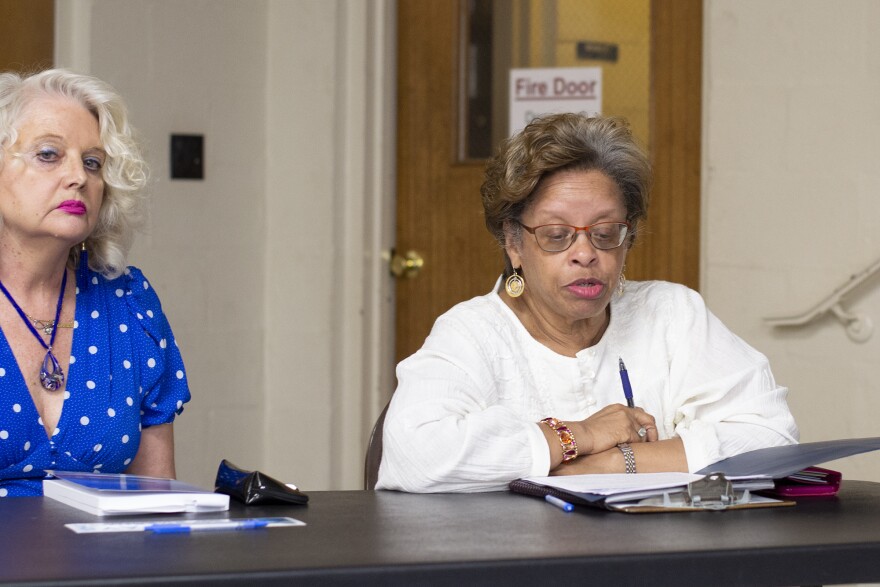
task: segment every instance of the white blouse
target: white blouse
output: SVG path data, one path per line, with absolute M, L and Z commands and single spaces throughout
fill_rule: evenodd
M 600 342 L 570 357 L 559 355 L 534 339 L 495 291 L 459 304 L 438 318 L 422 348 L 397 366 L 398 386 L 385 417 L 382 460 L 376 488 L 420 492 L 466 492 L 504 490 L 512 479 L 549 475 L 550 453 L 538 420 L 549 416 L 572 421 L 583 420 L 610 403 L 625 403 L 618 368 L 619 356 L 626 362 L 636 404 L 655 417 L 660 439 L 681 437 L 690 471 L 697 471 L 721 459 L 757 448 L 797 443 L 798 430 L 786 402 L 787 389 L 776 384 L 766 357 L 728 330 L 706 307 L 700 295 L 684 286 L 660 281 L 628 282 L 625 294 L 612 298 L 610 323 Z

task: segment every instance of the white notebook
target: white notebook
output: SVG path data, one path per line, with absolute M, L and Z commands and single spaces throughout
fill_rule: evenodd
M 177 480 L 121 474 L 110 474 L 49 471 L 55 478 L 43 480 L 44 496 L 96 515 L 118 515 L 172 513 L 187 513 L 225 511 L 229 509 L 229 496 L 217 493 Z

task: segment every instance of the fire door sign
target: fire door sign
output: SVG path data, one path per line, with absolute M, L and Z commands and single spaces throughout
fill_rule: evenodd
M 602 101 L 602 69 L 598 67 L 584 67 L 580 68 L 538 68 L 512 69 L 510 73 L 510 135 L 522 130 L 534 117 L 544 114 L 568 112 L 585 113 L 589 115 L 601 115 Z

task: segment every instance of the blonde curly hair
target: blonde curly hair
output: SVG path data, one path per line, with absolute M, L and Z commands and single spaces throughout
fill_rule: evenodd
M 147 167 L 128 121 L 127 109 L 121 98 L 110 85 L 96 78 L 61 69 L 52 69 L 25 76 L 10 72 L 0 74 L 0 169 L 4 164 L 4 152 L 17 141 L 19 124 L 23 112 L 32 99 L 48 95 L 65 97 L 76 101 L 95 116 L 98 122 L 102 144 L 107 156 L 102 172 L 104 187 L 103 199 L 96 227 L 85 243 L 91 269 L 110 278 L 118 277 L 126 268 L 126 259 L 136 232 L 144 223 L 144 192 L 148 177 Z M 80 246 L 71 249 L 68 265 L 75 269 L 78 263 Z

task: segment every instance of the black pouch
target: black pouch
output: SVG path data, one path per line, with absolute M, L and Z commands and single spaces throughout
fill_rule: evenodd
M 286 485 L 258 471 L 245 471 L 224 459 L 220 464 L 215 482 L 215 492 L 225 494 L 246 505 L 272 505 L 289 504 L 302 505 L 307 504 L 309 498 L 307 494 Z

